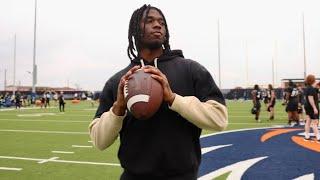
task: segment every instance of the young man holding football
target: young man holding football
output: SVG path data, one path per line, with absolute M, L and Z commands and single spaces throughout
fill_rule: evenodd
M 185 59 L 181 50 L 171 50 L 169 43 L 169 33 L 166 19 L 160 9 L 149 5 L 145 5 L 133 12 L 130 22 L 128 36 L 129 44 L 127 52 L 131 62 L 127 67 L 117 73 L 107 81 L 100 97 L 100 104 L 93 121 L 89 126 L 90 136 L 94 144 L 98 149 L 103 150 L 112 144 L 120 133 L 120 144 L 118 155 L 121 165 L 124 170 L 120 179 L 175 179 L 191 180 L 196 179 L 201 159 L 200 137 L 202 129 L 219 130 L 225 129 L 228 123 L 227 109 L 222 94 L 208 71 L 196 61 Z M 163 102 L 156 114 L 147 120 L 135 119 L 130 112 L 126 110 L 126 104 L 123 93 L 123 87 L 129 78 L 141 65 L 145 65 L 142 69 L 161 83 L 163 90 Z

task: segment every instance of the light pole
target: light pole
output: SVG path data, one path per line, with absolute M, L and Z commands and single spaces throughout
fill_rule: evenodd
M 35 86 L 37 83 L 37 74 L 36 57 L 36 34 L 37 18 L 37 0 L 35 0 L 35 9 L 34 30 L 34 40 L 33 57 L 33 66 L 32 77 L 33 75 L 32 82 L 32 93 L 36 94 L 36 90 Z
M 218 66 L 219 80 L 219 88 L 223 88 L 221 86 L 221 68 L 220 53 L 220 23 L 218 18 L 217 24 L 218 38 Z
M 306 65 L 306 58 L 305 43 L 305 34 L 304 19 L 304 12 L 302 15 L 302 20 L 303 34 L 303 52 L 304 66 L 304 77 L 305 79 L 307 75 L 305 74 L 307 74 Z
M 15 80 L 16 74 L 16 33 L 14 36 L 14 51 L 13 66 L 13 95 L 15 95 L 16 87 L 15 83 L 16 79 Z
M 7 83 L 7 69 L 5 69 L 4 74 L 4 91 L 6 91 Z

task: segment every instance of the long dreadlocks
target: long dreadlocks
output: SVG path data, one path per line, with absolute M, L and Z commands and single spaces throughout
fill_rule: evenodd
M 163 18 L 165 25 L 166 32 L 165 39 L 164 44 L 163 42 L 164 50 L 166 51 L 170 50 L 169 39 L 169 33 L 166 20 L 161 10 L 155 7 L 149 6 L 151 5 L 145 5 L 134 11 L 131 17 L 129 25 L 128 36 L 129 44 L 127 50 L 128 57 L 132 60 L 138 57 L 140 57 L 139 51 L 141 47 L 141 39 L 144 35 L 144 29 L 140 29 L 140 23 L 142 19 L 144 11 L 145 12 L 147 16 L 150 10 L 150 9 L 154 9 L 158 11 L 159 13 Z M 147 19 L 143 20 L 145 25 Z

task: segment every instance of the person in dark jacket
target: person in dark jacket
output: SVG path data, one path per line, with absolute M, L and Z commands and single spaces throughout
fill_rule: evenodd
M 144 179 L 170 179 L 193 180 L 197 179 L 198 168 L 201 161 L 200 137 L 202 129 L 221 130 L 225 129 L 228 123 L 228 116 L 224 98 L 209 72 L 201 65 L 195 61 L 184 58 L 181 50 L 171 50 L 169 43 L 169 33 L 166 19 L 160 9 L 149 5 L 145 5 L 133 12 L 129 25 L 128 37 L 129 41 L 127 52 L 131 61 L 129 65 L 110 78 L 106 83 L 100 96 L 100 104 L 93 120 L 89 126 L 90 137 L 97 148 L 103 150 L 112 144 L 120 133 L 120 145 L 118 153 L 118 157 L 124 170 L 120 178 L 121 180 Z M 163 102 L 156 114 L 146 120 L 135 119 L 132 114 L 126 110 L 126 104 L 123 91 L 125 82 L 139 68 L 152 75 L 152 77 L 161 83 L 163 90 Z
M 316 87 L 316 79 L 314 75 L 308 75 L 305 80 L 306 87 L 305 94 L 306 103 L 305 104 L 306 117 L 305 130 L 305 140 L 311 140 L 309 133 L 310 132 L 310 128 L 311 126 L 313 130 L 316 137 L 316 139 L 315 139 L 317 143 L 320 143 L 320 139 L 318 127 L 319 119 L 319 107 L 318 90 Z
M 59 105 L 59 110 L 60 112 L 64 112 L 65 110 L 65 102 L 63 92 L 61 91 L 58 97 Z
M 16 109 L 19 108 L 20 110 L 21 106 L 21 96 L 20 92 L 17 92 L 15 96 L 15 105 Z

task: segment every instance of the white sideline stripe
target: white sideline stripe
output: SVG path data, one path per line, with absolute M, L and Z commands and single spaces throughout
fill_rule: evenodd
M 74 152 L 66 151 L 50 151 L 53 153 L 67 154 L 74 154 Z
M 94 146 L 90 146 L 78 145 L 72 145 L 72 147 L 86 148 L 92 148 Z
M 16 171 L 20 171 L 23 169 L 21 168 L 14 168 L 4 167 L 0 167 L 0 170 L 7 170 Z
M 51 158 L 37 162 L 40 164 L 41 164 L 54 160 L 58 159 L 60 157 L 53 157 Z
M 0 129 L 0 132 L 16 132 L 31 133 L 41 133 L 56 134 L 80 134 L 87 135 L 90 133 L 86 132 L 74 132 L 58 131 L 48 131 L 32 130 L 20 130 L 4 129 Z
M 23 122 L 63 122 L 78 123 L 89 123 L 92 121 L 77 121 L 69 120 L 71 121 L 59 120 L 43 120 L 39 119 L 35 120 L 34 119 L 30 120 L 32 119 L 28 120 L 14 119 L 0 119 L 0 121 L 8 121 Z
M 131 110 L 131 106 L 136 103 L 139 102 L 149 102 L 149 95 L 145 95 L 141 94 L 140 95 L 136 95 L 131 97 L 128 101 L 127 103 L 127 107 L 130 111 Z
M 88 141 L 88 143 L 92 143 L 94 141 Z
M 76 161 L 60 160 L 52 160 L 50 162 L 68 163 L 77 164 L 84 164 L 97 165 L 114 166 L 119 166 L 120 168 L 120 164 L 112 163 L 104 163 L 96 162 L 80 161 Z M 0 160 L 1 158 L 4 159 L 11 159 L 20 160 L 37 161 L 42 161 L 47 159 L 30 158 L 21 157 L 7 156 L 0 156 Z

